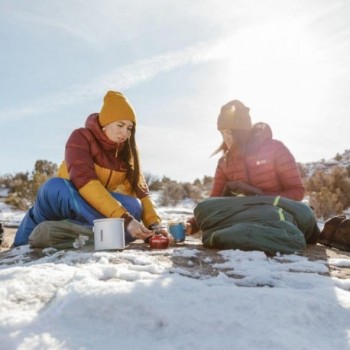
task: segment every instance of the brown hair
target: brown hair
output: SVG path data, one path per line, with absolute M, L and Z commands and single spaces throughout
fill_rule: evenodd
M 121 158 L 126 162 L 127 170 L 126 175 L 134 191 L 139 187 L 140 177 L 141 173 L 140 172 L 140 165 L 139 154 L 137 146 L 135 137 L 136 131 L 135 124 L 131 130 L 131 134 L 126 144 L 126 146 L 121 153 Z
M 213 156 L 217 154 L 222 151 L 225 155 L 228 151 L 234 151 L 236 150 L 243 155 L 245 154 L 249 138 L 250 138 L 250 130 L 230 130 L 232 136 L 235 141 L 235 145 L 233 149 L 228 149 L 224 141 L 214 152 L 213 152 L 211 156 Z

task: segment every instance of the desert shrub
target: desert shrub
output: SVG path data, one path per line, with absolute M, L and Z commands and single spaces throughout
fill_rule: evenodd
M 183 185 L 178 183 L 174 181 L 173 181 L 166 183 L 164 186 L 163 192 L 160 200 L 160 204 L 164 206 L 175 205 L 177 204 L 186 197 L 186 192 Z
M 350 179 L 348 169 L 341 167 L 334 167 L 331 171 L 327 172 L 319 170 L 314 173 L 305 183 L 306 190 L 309 197 L 310 205 L 314 207 L 315 211 L 317 217 L 326 219 L 334 215 L 340 214 L 350 206 Z
M 163 189 L 162 194 L 160 200 L 160 204 L 165 206 L 172 205 L 177 205 L 183 200 L 188 198 L 193 200 L 195 204 L 197 203 L 207 196 L 212 186 L 213 178 L 208 176 L 205 176 L 202 181 L 197 179 L 192 183 L 187 182 L 183 183 L 179 183 L 164 176 L 162 180 Z
M 53 163 L 46 160 L 37 160 L 34 169 L 31 173 L 27 172 L 23 173 L 24 172 L 17 173 L 13 175 L 6 175 L 5 179 L 5 183 L 9 190 L 9 195 L 4 202 L 16 208 L 22 210 L 26 210 L 33 204 L 37 194 L 39 187 L 48 179 L 52 177 L 56 174 L 57 170 L 57 165 Z

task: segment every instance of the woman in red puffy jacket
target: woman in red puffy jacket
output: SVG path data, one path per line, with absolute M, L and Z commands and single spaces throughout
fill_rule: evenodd
M 223 141 L 221 145 L 213 154 L 223 151 L 223 156 L 219 159 L 214 178 L 213 187 L 210 196 L 217 197 L 231 195 L 263 195 L 280 196 L 298 201 L 302 201 L 305 191 L 301 177 L 300 172 L 293 156 L 287 147 L 280 141 L 273 139 L 271 128 L 265 123 L 258 123 L 252 126 L 249 110 L 243 103 L 234 99 L 222 107 L 217 122 L 217 127 L 222 135 Z M 194 219 L 190 219 L 187 226 L 187 233 L 195 233 L 197 229 Z

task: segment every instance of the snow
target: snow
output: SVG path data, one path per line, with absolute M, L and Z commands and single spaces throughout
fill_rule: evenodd
M 269 258 L 262 252 L 244 252 L 237 250 L 220 251 L 225 262 L 214 265 L 219 272 L 218 276 L 200 275 L 172 267 L 171 260 L 160 259 L 165 251 L 148 250 L 142 251 L 132 249 L 119 252 L 94 252 L 45 250 L 46 255 L 33 261 L 27 261 L 23 258 L 31 251 L 27 245 L 17 249 L 12 258 L 0 260 L 0 344 L 3 349 L 191 349 L 214 349 L 350 349 L 350 281 L 323 276 L 328 270 L 323 261 L 309 261 L 304 256 L 292 255 Z M 166 253 L 169 257 L 180 256 L 191 258 L 198 255 L 198 249 L 190 250 L 183 246 L 169 248 Z
M 18 227 L 23 218 L 25 214 L 25 213 L 21 211 L 15 210 L 9 205 L 5 204 L 4 202 L 0 200 L 0 222 L 4 224 L 4 226 L 9 227 Z
M 9 189 L 4 186 L 5 185 L 0 185 L 0 198 L 5 198 L 7 197 L 9 193 Z
M 27 246 L 18 247 L 0 261 L 0 348 L 8 350 L 67 349 L 229 349 L 265 349 L 272 350 L 319 349 L 350 349 L 350 280 L 327 277 L 328 267 L 324 261 L 311 261 L 301 255 L 279 255 L 272 258 L 259 251 L 244 252 L 239 250 L 219 251 L 220 261 L 214 260 L 209 256 L 202 259 L 201 264 L 210 264 L 217 274 L 206 274 L 197 270 L 193 262 L 200 257 L 200 245 L 190 248 L 184 243 L 165 250 L 131 249 L 116 252 L 90 251 L 79 249 L 60 251 L 51 248 L 43 251 L 44 255 L 34 259 L 27 256 L 34 252 Z M 162 208 L 162 214 L 169 220 L 182 218 L 188 214 L 187 208 Z M 350 260 L 344 258 L 331 261 L 337 266 L 350 267 Z M 174 265 L 174 258 L 187 258 L 189 266 L 179 267 Z
M 3 211 L 5 212 L 0 212 L 0 220 L 6 228 L 7 227 L 18 227 L 23 219 L 25 214 L 26 213 L 18 212 L 18 213 L 11 211 Z

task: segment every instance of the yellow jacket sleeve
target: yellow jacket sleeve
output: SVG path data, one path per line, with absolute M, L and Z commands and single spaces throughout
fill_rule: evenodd
M 145 226 L 148 227 L 152 224 L 156 223 L 160 223 L 161 221 L 160 217 L 157 212 L 156 209 L 155 205 L 150 196 L 149 195 L 141 199 L 142 207 L 142 220 Z
M 99 180 L 91 180 L 79 190 L 80 195 L 95 209 L 99 212 L 106 217 L 113 218 L 118 218 L 127 212 L 125 208 L 114 198 L 111 195 L 107 189 L 103 186 Z

